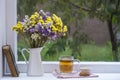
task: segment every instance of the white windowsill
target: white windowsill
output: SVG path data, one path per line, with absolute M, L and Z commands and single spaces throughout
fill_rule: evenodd
M 22 74 L 21 73 L 19 77 L 2 77 L 1 80 L 120 80 L 120 73 L 93 73 L 99 75 L 99 77 L 91 78 L 75 78 L 63 79 L 59 79 L 55 77 L 50 73 L 45 73 L 43 76 L 39 77 L 29 77 L 25 75 L 27 74 L 23 73 Z
M 13 77 L 3 76 L 1 80 L 120 80 L 120 69 L 119 71 L 120 66 L 120 62 L 80 62 L 80 67 L 83 67 L 88 66 L 86 67 L 90 68 L 91 72 L 95 74 L 99 75 L 99 77 L 91 78 L 75 78 L 63 79 L 59 79 L 53 76 L 51 72 L 55 69 L 58 68 L 58 62 L 43 62 L 44 68 L 45 70 L 46 68 L 44 75 L 40 77 L 32 77 L 26 76 L 26 75 L 25 73 L 21 73 L 19 77 Z M 22 66 L 20 65 L 26 65 L 25 62 L 19 62 L 17 63 L 20 68 L 21 69 L 23 68 L 21 68 Z M 75 65 L 77 65 L 76 63 Z
M 120 62 L 81 62 L 79 63 L 80 67 L 87 67 L 94 73 L 120 73 L 120 69 L 119 71 L 120 66 Z M 56 69 L 60 68 L 59 67 L 58 63 L 59 65 L 59 62 L 58 61 L 54 62 L 47 62 L 43 61 L 44 70 L 46 73 L 50 73 Z M 27 69 L 27 64 L 26 66 L 25 62 L 17 62 L 20 72 L 25 73 L 25 72 Z M 78 63 L 75 63 L 75 67 L 77 68 L 78 67 Z

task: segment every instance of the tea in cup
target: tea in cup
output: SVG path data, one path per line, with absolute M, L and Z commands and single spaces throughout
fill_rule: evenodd
M 59 61 L 59 68 L 61 73 L 72 73 L 73 69 L 73 62 L 76 61 L 73 56 L 60 56 Z M 78 62 L 78 61 L 77 60 L 77 62 Z

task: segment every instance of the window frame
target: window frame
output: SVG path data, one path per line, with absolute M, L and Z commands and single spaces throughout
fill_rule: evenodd
M 14 39 L 17 37 L 17 33 L 16 35 L 15 32 L 12 31 L 11 27 L 16 24 L 17 20 L 17 0 L 2 0 L 1 3 L 3 1 L 4 2 L 4 6 L 5 6 L 3 10 L 5 10 L 5 14 L 2 16 L 5 16 L 5 24 L 4 28 L 2 32 L 3 32 L 2 36 L 5 36 L 1 39 L 3 39 L 3 45 L 7 44 L 11 45 L 13 52 L 14 53 L 18 52 L 17 51 L 17 44 L 16 46 L 17 40 Z M 9 69 L 5 58 L 4 58 L 3 62 L 4 60 L 3 64 L 4 68 L 3 69 L 4 74 L 2 75 L 9 73 Z M 17 56 L 15 53 L 15 57 Z M 16 58 L 14 59 L 18 60 Z
M 27 71 L 27 66 L 25 62 L 20 62 L 22 61 L 18 62 L 17 59 L 17 41 L 16 37 L 17 39 L 17 34 L 13 31 L 11 29 L 12 26 L 16 24 L 17 20 L 17 0 L 6 0 L 6 5 L 5 3 L 6 9 L 5 7 L 6 13 L 6 30 L 5 35 L 6 33 L 6 43 L 11 45 L 14 53 L 15 53 L 16 61 L 17 61 L 18 69 L 21 71 L 19 72 L 23 72 L 23 73 Z M 92 72 L 100 72 L 104 73 L 108 72 L 113 73 L 111 72 L 119 73 L 120 71 L 120 70 L 118 70 L 120 66 L 120 62 L 80 62 L 80 67 L 86 67 L 90 68 Z M 55 69 L 58 69 L 59 68 L 59 64 L 58 66 L 59 62 L 58 61 L 54 62 L 50 61 L 47 62 L 43 61 L 44 71 L 45 72 L 51 72 Z M 5 70 L 4 68 L 5 73 L 9 73 L 9 69 L 5 60 Z M 75 66 L 76 68 L 78 64 L 76 62 Z
M 5 4 L 5 0 L 2 0 L 0 3 L 0 12 L 1 10 L 0 19 L 0 28 L 1 26 L 0 33 L 0 48 L 2 48 L 2 46 L 5 42 L 5 33 L 4 35 L 5 31 L 5 7 L 6 9 Z M 0 63 L 3 64 L 2 60 L 3 61 L 2 49 L 0 49 Z M 3 69 L 3 65 L 0 65 L 0 78 L 1 80 Z

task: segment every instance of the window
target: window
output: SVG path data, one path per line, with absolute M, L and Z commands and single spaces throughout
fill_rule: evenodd
M 16 24 L 17 20 L 16 21 L 17 17 L 16 15 L 17 9 L 16 10 L 17 6 L 16 4 L 18 0 L 7 0 L 6 3 L 6 17 L 7 31 L 6 30 L 7 34 L 7 38 L 6 39 L 8 44 L 11 44 L 16 57 L 16 61 L 18 60 L 17 57 L 17 47 L 16 42 L 17 44 L 16 34 L 12 31 L 11 30 L 11 26 L 15 24 Z M 118 66 L 120 66 L 119 61 L 118 63 L 114 62 L 116 63 L 108 62 L 81 62 L 80 65 L 83 66 L 87 66 L 91 68 L 94 72 L 120 72 L 116 69 L 118 69 Z M 46 71 L 44 72 L 51 72 L 58 67 L 58 62 L 44 62 L 44 67 Z M 21 72 L 25 72 L 27 68 L 27 64 L 26 66 L 25 62 L 17 62 L 18 64 L 18 66 Z M 71 37 L 68 41 L 72 41 Z M 84 38 L 86 36 L 86 35 L 81 36 Z M 88 49 L 88 47 L 92 47 L 88 45 L 89 46 L 85 49 Z M 68 43 L 70 42 L 66 43 L 66 45 L 70 44 Z M 66 47 L 66 49 L 69 49 L 69 47 Z M 97 47 L 93 45 L 95 48 Z M 89 38 L 85 39 L 88 40 L 88 39 Z M 72 48 L 74 48 L 73 45 Z M 93 32 L 92 29 L 91 31 Z M 79 45 L 78 48 L 79 50 Z M 74 53 L 73 55 L 75 56 Z M 77 35 L 76 37 L 78 37 Z M 77 42 L 76 40 L 75 42 Z M 49 69 L 48 67 L 49 65 Z M 8 70 L 7 68 L 6 70 Z
M 59 15 L 63 20 L 63 23 L 67 25 L 69 30 L 66 38 L 62 39 L 57 40 L 59 41 L 53 42 L 49 42 L 48 46 L 47 44 L 44 50 L 43 48 L 43 52 L 42 54 L 43 60 L 48 61 L 56 61 L 60 55 L 72 55 L 76 58 L 82 61 L 114 61 L 113 59 L 114 57 L 112 51 L 110 40 L 109 32 L 107 23 L 101 21 L 98 17 L 96 18 L 88 18 L 89 16 L 86 17 L 85 14 L 87 14 L 83 12 L 78 9 L 77 8 L 78 12 L 74 9 L 76 9 L 74 5 L 76 5 L 74 0 L 71 3 L 75 4 L 71 6 L 70 3 L 65 2 L 61 1 L 48 1 L 50 0 L 42 1 L 43 0 L 36 1 L 38 0 L 30 1 L 18 0 L 17 11 L 18 9 L 18 20 L 22 20 L 26 14 L 30 16 L 32 14 L 36 11 L 40 11 L 38 10 L 43 9 L 46 11 L 50 11 L 51 13 L 55 13 Z M 20 52 L 22 48 L 30 46 L 25 42 L 23 42 L 23 38 L 24 39 L 21 35 L 18 35 L 18 60 L 23 60 L 23 59 Z M 63 7 L 61 7 L 65 5 L 67 6 Z M 80 1 L 77 2 L 80 3 Z M 69 9 L 70 6 L 71 8 Z M 60 5 L 57 5 L 58 4 Z M 71 16 L 72 15 L 74 16 Z M 27 45 L 24 45 L 25 44 Z M 118 55 L 119 57 L 119 54 Z M 95 58 L 92 58 L 93 57 Z

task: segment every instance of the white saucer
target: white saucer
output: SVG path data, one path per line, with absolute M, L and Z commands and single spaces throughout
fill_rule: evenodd
M 56 70 L 54 71 L 58 74 L 64 75 L 71 74 L 75 74 L 79 71 L 73 71 L 69 73 L 63 73 L 58 70 Z

